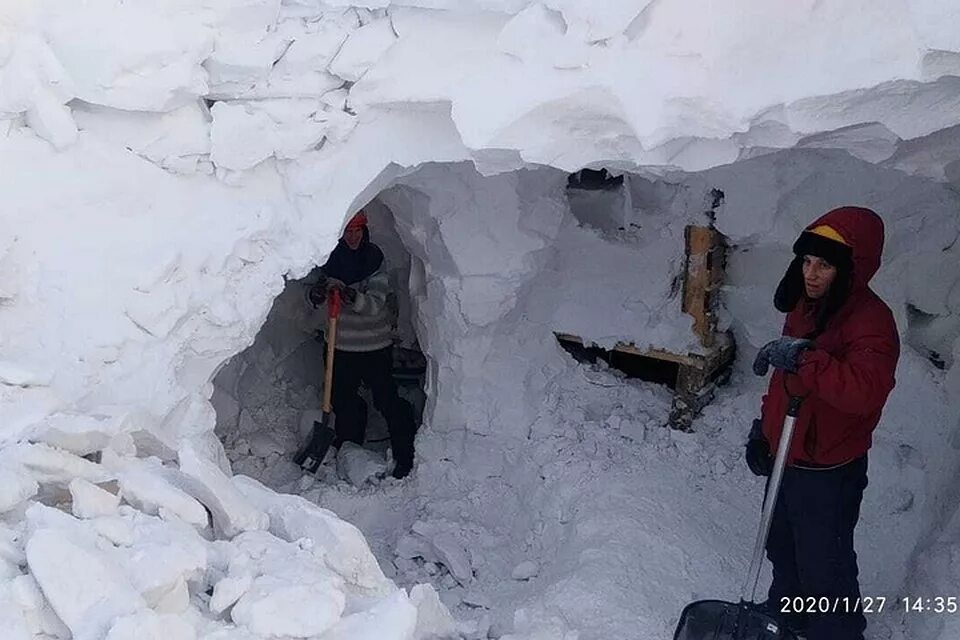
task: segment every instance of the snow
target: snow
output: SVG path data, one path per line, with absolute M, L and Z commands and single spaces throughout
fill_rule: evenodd
M 120 569 L 101 553 L 82 541 L 73 539 L 63 530 L 41 529 L 32 535 L 26 546 L 27 561 L 31 572 L 59 617 L 69 628 L 74 638 L 82 639 L 102 637 L 117 617 L 128 615 L 145 608 L 146 604 Z
M 744 471 L 739 448 L 762 389 L 743 370 L 757 346 L 780 330 L 769 300 L 799 229 L 831 206 L 854 203 L 875 207 L 887 220 L 886 260 L 875 286 L 894 309 L 906 347 L 896 390 L 878 432 L 858 542 L 865 593 L 942 592 L 956 581 L 954 458 L 960 348 L 956 142 L 960 102 L 958 8 L 941 0 L 770 3 L 742 0 L 735 6 L 694 2 L 467 0 L 117 2 L 45 0 L 0 6 L 0 185 L 6 204 L 0 229 L 0 515 L 0 618 L 14 636 L 255 638 L 288 633 L 363 638 L 387 626 L 399 639 L 451 634 L 516 638 L 664 637 L 687 599 L 734 593 L 755 521 L 759 484 Z M 372 466 L 341 461 L 345 483 L 326 470 L 314 482 L 288 462 L 301 421 L 317 408 L 317 346 L 296 322 L 301 297 L 283 288 L 325 259 L 348 215 L 375 198 L 381 224 L 389 218 L 409 263 L 394 267 L 405 291 L 405 340 L 415 336 L 429 360 L 417 467 L 411 480 L 367 482 Z M 569 362 L 552 333 L 569 331 L 606 347 L 621 340 L 683 351 L 695 348 L 670 283 L 681 265 L 683 225 L 702 220 L 713 188 L 725 191 L 716 225 L 732 242 L 722 320 L 738 340 L 734 386 L 709 408 L 692 435 L 664 431 L 667 392 Z M 616 193 L 571 195 L 565 174 L 587 165 L 630 172 Z M 953 638 L 949 619 L 870 620 L 878 637 Z M 323 616 L 289 611 L 289 598 L 319 598 Z
M 86 519 L 115 514 L 120 502 L 120 496 L 105 490 L 81 478 L 76 478 L 68 484 L 72 501 L 71 508 L 72 512 L 76 517 Z
M 227 476 L 212 462 L 200 456 L 191 445 L 185 445 L 178 453 L 181 473 L 180 482 L 181 488 L 199 500 L 210 510 L 215 528 L 223 535 L 230 538 L 241 532 L 267 529 L 269 521 L 268 516 L 248 502 Z

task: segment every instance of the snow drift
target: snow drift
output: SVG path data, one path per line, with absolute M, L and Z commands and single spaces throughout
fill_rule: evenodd
M 805 223 L 830 206 L 852 202 L 874 207 L 888 220 L 887 261 L 877 283 L 918 355 L 908 354 L 875 460 L 894 470 L 880 505 L 904 516 L 868 541 L 887 554 L 885 567 L 871 567 L 864 579 L 890 591 L 909 583 L 912 558 L 930 545 L 950 549 L 940 530 L 955 511 L 955 463 L 943 441 L 954 442 L 959 378 L 951 366 L 960 351 L 956 146 L 960 132 L 960 8 L 943 0 L 767 3 L 615 2 L 497 0 L 374 2 L 280 0 L 144 2 L 21 0 L 0 7 L 0 187 L 5 204 L 0 235 L 0 438 L 3 468 L 0 614 L 21 637 L 125 638 L 144 631 L 181 637 L 362 637 L 364 626 L 389 617 L 399 639 L 455 632 L 428 591 L 402 592 L 383 576 L 356 530 L 303 499 L 277 495 L 240 476 L 234 478 L 214 430 L 213 378 L 223 363 L 252 343 L 282 285 L 324 260 L 348 215 L 375 197 L 391 211 L 412 261 L 411 314 L 431 367 L 418 483 L 468 497 L 473 479 L 495 477 L 520 508 L 539 493 L 538 464 L 516 466 L 525 441 L 546 427 L 541 403 L 570 371 L 550 332 L 564 327 L 600 342 L 616 341 L 644 321 L 635 339 L 682 346 L 686 328 L 664 288 L 682 225 L 700 214 L 711 188 L 727 194 L 717 225 L 735 243 L 726 311 L 746 355 L 778 328 L 766 301 L 790 242 Z M 566 173 L 591 164 L 635 173 L 624 184 L 624 214 L 636 219 L 650 245 L 606 249 L 609 239 L 575 226 L 564 190 Z M 584 263 L 599 252 L 619 266 L 637 256 L 642 290 L 603 318 L 595 312 L 636 283 L 625 277 L 604 294 L 590 285 L 608 269 Z M 585 611 L 576 619 L 520 614 L 514 628 L 559 638 L 569 628 L 590 633 L 594 619 Z M 655 637 L 674 605 L 646 595 L 641 629 L 619 628 L 631 637 Z M 307 620 L 285 606 L 289 599 L 312 598 L 326 607 Z M 575 584 L 568 582 L 553 611 L 574 599 Z M 93 588 L 105 593 L 102 608 L 87 600 Z M 921 397 L 923 429 L 913 429 Z

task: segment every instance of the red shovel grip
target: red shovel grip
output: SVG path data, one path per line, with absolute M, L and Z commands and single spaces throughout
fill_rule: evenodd
M 342 302 L 341 293 L 339 288 L 334 287 L 329 291 L 328 312 L 328 318 L 335 318 L 339 316 L 342 306 Z

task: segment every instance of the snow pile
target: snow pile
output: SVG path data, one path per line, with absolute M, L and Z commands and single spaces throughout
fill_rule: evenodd
M 414 598 L 385 578 L 358 529 L 300 497 L 278 495 L 248 477 L 230 477 L 186 447 L 178 453 L 179 465 L 165 464 L 154 458 L 137 458 L 104 448 L 100 464 L 42 445 L 21 444 L 3 449 L 5 470 L 30 488 L 4 504 L 1 553 L 4 588 L 0 597 L 0 624 L 12 638 L 48 637 L 81 639 L 158 637 L 184 639 L 232 637 L 257 638 L 427 638 L 415 629 L 441 627 L 444 634 L 457 632 L 448 614 L 429 599 L 429 587 L 421 587 Z

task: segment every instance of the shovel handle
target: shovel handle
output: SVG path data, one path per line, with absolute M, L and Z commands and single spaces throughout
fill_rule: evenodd
M 803 398 L 791 395 L 785 418 L 773 469 L 768 484 L 763 506 L 761 521 L 759 526 L 753 554 L 748 574 L 741 591 L 741 601 L 750 602 L 755 602 L 760 570 L 764 551 L 767 542 L 783 474 L 793 436 L 796 418 L 798 417 Z
M 341 293 L 339 288 L 334 287 L 330 289 L 329 293 L 328 310 L 328 319 L 334 319 L 338 317 L 342 309 L 342 300 Z
M 329 414 L 332 410 L 332 387 L 336 337 L 338 318 L 341 308 L 341 299 L 339 290 L 333 289 L 330 293 L 328 320 L 328 328 L 326 338 L 326 351 L 323 398 L 322 403 L 322 409 L 325 414 Z

